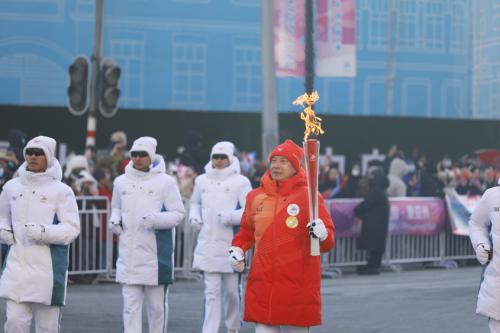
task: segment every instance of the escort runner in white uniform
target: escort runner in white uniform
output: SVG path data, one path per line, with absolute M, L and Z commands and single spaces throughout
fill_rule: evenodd
M 193 260 L 193 268 L 204 272 L 205 290 L 205 300 L 204 319 L 202 333 L 218 332 L 221 319 L 222 307 L 224 308 L 225 324 L 228 332 L 233 333 L 238 331 L 241 322 L 240 313 L 240 294 L 239 275 L 233 271 L 227 259 L 227 251 L 234 236 L 234 227 L 239 226 L 247 194 L 251 189 L 250 181 L 240 173 L 240 164 L 234 153 L 234 145 L 226 141 L 215 144 L 211 152 L 211 159 L 205 167 L 205 173 L 196 178 L 193 194 L 190 203 L 190 222 L 200 230 Z
M 470 239 L 475 250 L 478 261 L 483 265 L 487 265 L 484 272 L 484 278 L 480 286 L 478 297 L 476 312 L 489 318 L 489 327 L 491 333 L 500 333 L 500 229 L 500 187 L 498 186 L 486 190 L 476 205 L 470 218 L 469 225 Z
M 122 291 L 124 302 L 123 314 L 124 332 L 136 333 L 142 331 L 142 305 L 145 298 L 150 333 L 167 333 L 168 313 L 168 285 L 173 282 L 174 229 L 184 217 L 185 213 L 180 194 L 175 180 L 165 173 L 165 163 L 163 157 L 155 154 L 157 142 L 153 137 L 141 137 L 135 141 L 130 151 L 131 159 L 125 170 L 125 174 L 115 178 L 112 198 L 110 223 L 112 231 L 119 235 L 119 255 L 117 261 L 116 281 L 122 284 Z
M 50 137 L 38 136 L 29 141 L 23 151 L 26 161 L 18 168 L 19 176 L 6 183 L 0 196 L 0 242 L 9 246 L 5 264 L 0 280 L 0 297 L 6 298 L 6 320 L 4 327 L 5 333 L 29 333 L 33 316 L 35 320 L 36 332 L 51 333 L 60 331 L 60 307 L 64 305 L 66 294 L 69 244 L 80 234 L 80 224 L 76 200 L 71 188 L 61 182 L 62 176 L 61 166 L 55 157 L 56 141 Z

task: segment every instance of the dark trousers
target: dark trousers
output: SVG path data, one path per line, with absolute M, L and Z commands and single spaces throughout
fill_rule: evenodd
M 364 275 L 368 275 L 379 274 L 380 272 L 379 268 L 380 269 L 383 253 L 384 252 L 372 250 L 368 252 L 368 257 L 367 264 L 363 266 L 358 266 L 357 270 L 359 274 Z
M 372 269 L 376 269 L 378 270 L 380 268 L 383 254 L 383 252 L 377 251 L 369 251 L 368 256 L 368 261 L 366 267 Z

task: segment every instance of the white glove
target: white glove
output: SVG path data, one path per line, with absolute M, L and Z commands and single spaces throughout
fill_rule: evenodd
M 45 230 L 44 226 L 37 224 L 27 224 L 23 227 L 25 227 L 25 231 L 28 239 L 32 240 L 33 241 L 37 241 L 37 242 L 42 240 L 43 234 Z
M 229 250 L 229 258 L 232 269 L 237 272 L 241 272 L 243 271 L 245 267 L 245 263 L 244 254 L 242 249 L 238 247 L 232 246 Z
M 200 219 L 196 217 L 191 217 L 189 221 L 194 229 L 200 231 L 203 226 L 203 221 Z
M 15 242 L 14 236 L 12 231 L 7 229 L 0 229 L 0 242 L 9 246 L 13 245 Z
M 222 211 L 217 214 L 217 218 L 218 222 L 225 226 L 231 226 L 231 213 L 227 211 Z
M 489 262 L 491 258 L 491 249 L 489 245 L 486 245 L 482 243 L 480 243 L 476 248 L 475 253 L 476 251 L 476 256 L 479 263 L 483 265 Z
M 110 224 L 111 227 L 110 228 L 113 234 L 120 235 L 123 230 L 121 223 L 113 221 L 111 221 Z
M 328 234 L 328 232 L 322 220 L 318 218 L 318 219 L 312 221 L 308 223 L 306 227 L 308 228 L 311 236 L 315 238 L 317 238 L 321 241 L 323 241 L 327 238 Z

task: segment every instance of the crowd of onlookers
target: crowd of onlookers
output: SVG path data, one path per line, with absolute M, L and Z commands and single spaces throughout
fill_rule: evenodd
M 388 197 L 414 196 L 427 197 L 443 197 L 446 188 L 454 188 L 460 195 L 480 195 L 487 189 L 497 185 L 497 180 L 500 172 L 498 166 L 485 164 L 476 154 L 467 155 L 454 162 L 446 155 L 440 160 L 435 162 L 428 160 L 425 154 L 415 150 L 408 156 L 394 145 L 386 152 L 385 159 L 376 159 L 368 163 L 367 170 L 363 170 L 360 161 L 349 162 L 345 171 L 341 170 L 331 155 L 322 155 L 320 159 L 319 182 L 319 190 L 325 198 L 351 198 L 362 197 L 368 188 L 368 178 L 375 172 L 386 175 L 389 183 L 387 190 Z M 112 134 L 107 149 L 96 151 L 95 147 L 87 147 L 82 155 L 71 153 L 66 159 L 63 171 L 63 179 L 78 196 L 99 195 L 111 198 L 113 180 L 122 173 L 129 160 L 127 148 L 128 140 L 126 132 L 118 131 Z M 176 156 L 167 159 L 167 172 L 176 176 L 182 196 L 186 199 L 190 197 L 195 177 L 204 172 L 204 166 L 208 161 L 209 153 L 206 149 L 201 136 L 194 132 L 188 134 L 187 140 L 177 149 Z M 4 183 L 15 175 L 17 169 L 24 159 L 22 151 L 29 137 L 19 129 L 13 129 L 8 132 L 9 149 L 0 151 L 0 190 Z M 259 185 L 260 178 L 266 170 L 266 162 L 257 159 L 255 153 L 242 151 L 239 155 L 242 173 L 249 178 L 254 188 Z
M 484 163 L 477 154 L 468 154 L 454 162 L 446 154 L 441 160 L 434 162 L 427 159 L 426 155 L 415 150 L 408 157 L 394 145 L 389 150 L 383 160 L 373 160 L 369 165 L 363 178 L 360 163 L 352 163 L 351 168 L 343 174 L 328 156 L 323 156 L 323 162 L 320 168 L 319 190 L 327 198 L 340 198 L 361 197 L 366 192 L 369 176 L 376 172 L 385 175 L 389 182 L 386 194 L 390 197 L 443 197 L 447 189 L 455 189 L 459 195 L 481 195 L 486 189 L 497 186 L 497 180 L 500 175 L 500 170 L 498 165 Z

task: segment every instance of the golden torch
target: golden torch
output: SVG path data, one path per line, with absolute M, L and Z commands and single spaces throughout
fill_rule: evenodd
M 319 98 L 319 94 L 315 91 L 310 94 L 305 93 L 297 98 L 293 103 L 295 105 L 307 105 L 301 113 L 300 117 L 305 123 L 305 129 L 303 141 L 303 146 L 307 178 L 310 220 L 314 220 L 318 218 L 318 183 L 319 161 L 319 153 L 320 141 L 314 138 L 309 138 L 310 134 L 317 136 L 324 133 L 324 131 L 321 127 L 321 118 L 316 117 L 313 107 L 315 103 Z M 320 252 L 319 239 L 311 236 L 310 243 L 310 252 L 311 256 L 319 256 Z

